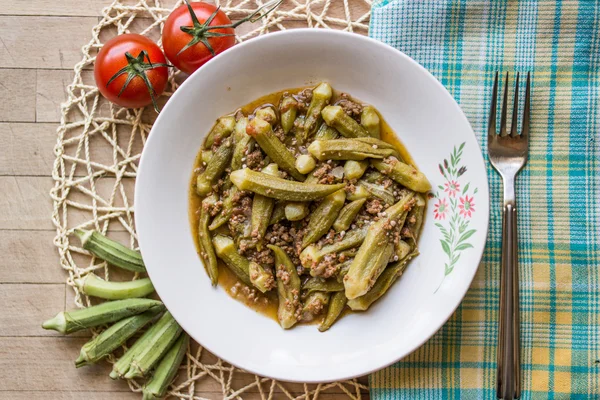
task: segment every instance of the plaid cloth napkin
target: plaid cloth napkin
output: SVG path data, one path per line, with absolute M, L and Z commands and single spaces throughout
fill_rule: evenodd
M 600 3 L 591 1 L 450 1 L 389 0 L 373 4 L 370 36 L 403 51 L 423 65 L 442 82 L 462 107 L 479 138 L 482 149 L 486 149 L 487 119 L 495 71 L 532 71 L 533 87 L 529 162 L 517 180 L 519 216 L 522 365 L 522 399 L 600 399 L 600 232 L 599 132 L 600 124 Z M 478 273 L 462 304 L 446 325 L 421 348 L 401 362 L 371 375 L 371 397 L 377 399 L 495 399 L 495 384 L 501 236 L 501 180 L 489 165 L 488 172 L 491 194 L 491 216 L 488 242 Z

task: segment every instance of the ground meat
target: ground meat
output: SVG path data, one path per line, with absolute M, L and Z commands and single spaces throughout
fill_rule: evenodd
M 278 124 L 276 128 L 275 128 L 273 132 L 276 137 L 281 141 L 284 142 L 286 137 L 286 136 L 281 125 Z
M 220 200 L 213 204 L 215 205 L 210 206 L 209 214 L 213 217 L 218 214 L 221 210 L 223 206 L 223 202 Z
M 393 181 L 391 179 L 387 178 L 386 177 L 383 181 L 383 185 L 385 189 L 386 189 L 390 188 L 393 184 Z
M 342 93 L 337 103 L 347 114 L 357 120 L 359 120 L 363 108 L 360 104 L 353 101 L 348 94 Z
M 336 234 L 335 230 L 331 229 L 330 229 L 328 233 L 324 236 L 317 242 L 317 246 L 320 248 L 327 245 L 333 244 L 336 239 Z M 341 240 L 342 236 L 338 236 L 337 240 Z
M 298 230 L 297 228 L 291 227 L 286 224 L 278 223 L 269 227 L 265 236 L 265 242 L 280 247 L 290 258 L 295 265 L 300 265 L 299 255 L 301 250 L 301 242 L 304 235 L 303 230 Z
M 337 253 L 327 254 L 318 264 L 313 264 L 311 267 L 311 275 L 317 277 L 328 278 L 334 276 L 337 272 L 339 267 L 339 263 L 337 259 Z
M 327 163 L 323 163 L 313 172 L 313 176 L 320 178 L 324 177 L 327 174 L 332 170 L 332 165 Z
M 278 265 L 277 268 L 276 277 L 285 284 L 287 284 L 289 282 L 290 278 L 290 274 L 286 271 L 284 266 L 282 265 Z
M 245 196 L 240 198 L 237 202 L 235 200 L 234 202 L 234 206 L 232 210 L 232 216 L 240 216 L 238 215 L 249 216 L 251 213 L 252 204 L 252 200 L 249 196 Z
M 303 90 L 295 96 L 295 97 L 298 102 L 298 109 L 300 113 L 305 113 L 309 106 L 312 99 L 312 89 L 307 88 Z
M 263 163 L 263 157 L 264 159 L 261 149 L 257 149 L 250 153 L 246 156 L 245 165 L 249 168 L 255 170 L 257 170 L 261 168 Z
M 273 254 L 271 250 L 267 248 L 264 249 L 260 251 L 254 251 L 249 254 L 248 253 L 248 258 L 252 261 L 256 262 L 262 265 L 273 265 L 274 263 L 274 258 Z
M 372 215 L 376 215 L 380 213 L 384 208 L 384 206 L 381 201 L 382 200 L 376 199 L 371 199 L 366 202 L 365 210 L 370 214 Z
M 354 194 L 356 190 L 356 186 L 352 183 L 347 183 L 346 187 L 345 185 L 345 190 L 347 194 Z

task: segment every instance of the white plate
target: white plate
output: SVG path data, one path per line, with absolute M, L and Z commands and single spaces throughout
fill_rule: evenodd
M 432 336 L 447 320 L 462 300 L 476 272 L 485 244 L 488 222 L 488 188 L 484 163 L 474 133 L 458 105 L 441 84 L 421 66 L 404 54 L 384 44 L 362 36 L 326 30 L 303 29 L 271 34 L 238 45 L 212 60 L 187 79 L 168 102 L 153 127 L 143 152 L 135 194 L 137 231 L 147 269 L 159 295 L 176 319 L 190 336 L 222 359 L 253 373 L 286 381 L 313 382 L 333 381 L 363 375 L 386 366 L 410 354 Z M 322 80 L 329 81 L 333 87 L 375 106 L 399 136 L 418 166 L 431 181 L 440 198 L 431 198 L 419 245 L 421 253 L 409 266 L 406 272 L 384 297 L 366 312 L 346 316 L 325 333 L 319 333 L 315 326 L 299 326 L 285 332 L 274 322 L 231 298 L 220 288 L 213 288 L 195 250 L 188 219 L 188 193 L 193 162 L 206 134 L 216 118 L 263 95 L 288 88 L 314 84 Z M 451 222 L 457 232 L 453 237 L 466 236 L 461 243 L 441 245 L 445 238 L 441 229 L 450 229 Z M 457 181 L 460 192 L 444 191 L 449 181 Z M 450 155 L 462 145 L 460 160 Z M 463 202 L 475 204 L 470 216 Z M 440 202 L 448 204 L 444 213 L 439 208 Z M 454 179 L 443 164 L 454 170 Z M 459 167 L 467 168 L 458 178 Z

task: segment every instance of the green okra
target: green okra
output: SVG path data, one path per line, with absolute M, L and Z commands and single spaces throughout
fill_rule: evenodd
M 339 134 L 336 129 L 333 128 L 329 126 L 325 123 L 322 123 L 318 131 L 316 132 L 315 137 L 316 140 L 331 140 L 339 138 Z
M 302 244 L 303 248 L 315 242 L 328 232 L 336 219 L 345 202 L 346 195 L 345 190 L 341 189 L 324 198 L 311 215 L 307 228 L 307 232 L 303 239 Z
M 302 289 L 304 293 L 303 296 L 306 296 L 316 291 L 319 292 L 336 292 L 344 290 L 344 285 L 338 282 L 334 279 L 324 279 L 316 277 L 312 277 L 305 282 L 302 286 Z
M 374 145 L 378 148 L 380 148 L 394 150 L 395 153 L 393 155 L 398 158 L 400 158 L 400 155 L 398 150 L 396 146 L 391 143 L 386 142 L 378 138 L 367 136 L 368 137 L 363 137 L 353 138 L 356 140 L 373 146 Z
M 360 179 L 363 175 L 369 166 L 369 162 L 365 160 L 361 161 L 351 160 L 347 160 L 344 165 L 344 174 L 345 178 L 351 180 L 356 179 Z
M 208 227 L 210 231 L 215 230 L 229 221 L 234 208 L 233 201 L 235 197 L 239 191 L 234 185 L 228 189 L 227 195 L 224 197 L 221 211 L 214 217 L 212 221 Z
M 274 108 L 270 106 L 267 106 L 256 110 L 255 114 L 255 118 L 258 118 L 263 120 L 267 122 L 273 126 L 273 125 L 277 123 L 277 115 Z
M 77 278 L 73 281 L 79 289 L 84 293 L 88 295 L 109 300 L 117 300 L 144 297 L 155 291 L 149 278 L 144 278 L 131 281 L 121 282 L 107 281 L 90 272 L 82 278 Z
M 280 106 L 281 125 L 283 130 L 285 134 L 289 133 L 293 127 L 297 116 L 298 110 L 298 102 L 293 96 L 289 95 L 284 95 L 281 101 Z
M 91 231 L 79 229 L 75 229 L 74 233 L 78 236 L 81 241 L 83 248 L 91 253 L 95 256 L 117 267 L 134 272 L 145 272 L 146 270 L 140 252 L 129 248 L 115 241 L 108 238 L 97 231 Z
M 362 207 L 366 201 L 366 198 L 362 198 L 351 202 L 343 207 L 340 211 L 338 216 L 333 224 L 333 228 L 338 232 L 345 231 L 349 228 L 356 217 L 360 211 Z
M 346 276 L 350 266 L 353 261 L 353 258 L 350 258 L 339 265 L 339 270 L 337 275 L 336 278 L 338 282 L 343 283 L 344 277 Z
M 164 397 L 170 384 L 172 383 L 176 376 L 187 350 L 189 342 L 189 337 L 184 331 L 157 365 L 155 370 L 152 376 L 145 385 L 143 389 L 143 400 L 156 400 Z
M 307 136 L 303 138 L 304 142 L 308 137 L 316 132 L 321 116 L 321 112 L 329 102 L 333 94 L 331 86 L 326 82 L 321 83 L 313 90 L 311 102 L 307 111 L 304 124 L 304 131 Z
M 304 124 L 305 120 L 305 116 L 303 115 L 298 115 L 295 120 L 294 123 L 294 137 L 297 143 L 303 143 L 304 139 L 307 135 L 305 132 Z
M 330 298 L 328 310 L 325 318 L 321 325 L 318 328 L 320 332 L 324 332 L 331 328 L 331 327 L 340 316 L 348 300 L 347 299 L 343 291 L 339 291 L 334 293 Z
M 275 281 L 272 273 L 264 268 L 259 264 L 253 261 L 249 262 L 249 277 L 252 284 L 256 288 L 263 293 L 268 291 L 275 287 Z
M 289 329 L 298 322 L 300 311 L 300 296 L 301 282 L 296 268 L 285 252 L 280 247 L 273 245 L 266 245 L 274 252 L 277 283 L 277 288 L 279 303 L 277 316 L 281 326 L 285 329 Z
M 204 196 L 212 191 L 212 186 L 225 171 L 226 168 L 229 167 L 233 152 L 233 146 L 231 140 L 228 138 L 220 145 L 202 173 L 198 175 L 196 185 L 196 191 L 200 196 Z
M 296 169 L 295 164 L 296 159 L 294 155 L 274 134 L 271 125 L 267 122 L 259 118 L 255 118 L 247 124 L 247 133 L 254 138 L 261 148 L 269 157 L 275 163 L 283 170 L 290 174 L 295 180 L 302 181 L 306 178 Z
M 414 248 L 410 244 L 403 240 L 400 240 L 396 243 L 394 243 L 394 256 L 393 260 L 395 261 L 404 259 L 413 249 Z
M 383 271 L 371 289 L 365 294 L 357 298 L 348 301 L 348 306 L 353 310 L 357 311 L 362 310 L 366 310 L 376 301 L 387 292 L 387 291 L 391 286 L 403 273 L 408 263 L 417 253 L 416 252 L 406 256 L 401 260 L 390 265 Z
M 268 224 L 272 214 L 275 202 L 275 200 L 271 198 L 256 194 L 254 197 L 252 204 L 251 227 L 251 235 L 257 242 L 257 247 L 261 249 L 263 239 L 268 227 Z M 279 171 L 276 163 L 270 164 L 262 170 L 263 173 L 274 176 L 278 176 Z
M 343 109 L 339 106 L 327 106 L 322 110 L 321 114 L 324 120 L 329 126 L 334 128 L 345 137 L 350 138 L 364 137 L 369 136 L 368 132 L 351 117 L 345 113 Z
M 357 183 L 357 187 L 363 187 L 374 197 L 376 197 L 384 201 L 387 205 L 391 205 L 395 203 L 395 198 L 392 190 L 384 187 L 384 185 L 377 184 L 362 180 Z
M 221 141 L 230 136 L 233 132 L 235 128 L 236 121 L 234 116 L 226 116 L 218 119 L 216 123 L 211 130 L 206 139 L 204 143 L 204 148 L 207 149 L 211 148 L 215 143 L 219 145 Z
M 353 191 L 349 192 L 347 195 L 347 199 L 351 201 L 357 201 L 355 200 L 365 199 L 371 196 L 371 195 L 365 187 L 358 185 L 360 186 L 355 186 Z
M 309 269 L 320 262 L 326 255 L 341 252 L 361 245 L 365 238 L 368 230 L 364 228 L 357 228 L 347 232 L 342 239 L 336 241 L 319 249 L 316 245 L 309 245 L 300 253 L 300 260 L 303 267 Z
M 422 173 L 412 166 L 404 163 L 395 158 L 391 157 L 385 160 L 372 160 L 371 164 L 382 173 L 388 176 L 395 181 L 410 189 L 420 193 L 424 193 L 431 190 L 431 185 L 423 173 Z
M 209 208 L 217 202 L 217 195 L 212 195 L 207 197 L 202 201 L 199 220 L 198 233 L 198 239 L 201 251 L 201 257 L 204 262 L 205 267 L 213 286 L 216 286 L 218 282 L 218 263 L 211 237 L 209 226 L 210 215 Z
M 280 200 L 293 201 L 311 201 L 319 199 L 343 188 L 344 184 L 323 185 L 319 184 L 309 184 L 287 180 L 272 176 L 245 168 L 245 169 L 234 171 L 230 174 L 230 179 L 239 190 L 247 190 L 265 196 Z
M 330 293 L 323 292 L 313 291 L 304 299 L 302 310 L 302 321 L 309 322 L 314 320 L 315 316 L 320 315 L 329 302 L 330 297 Z
M 375 146 L 355 139 L 337 139 L 333 140 L 315 140 L 309 145 L 308 150 L 314 157 L 321 161 L 326 160 L 353 160 L 358 161 L 370 158 L 376 158 L 381 159 L 393 155 L 394 150 L 385 148 L 373 147 Z
M 380 138 L 380 119 L 378 114 L 374 107 L 370 106 L 364 106 L 361 115 L 361 124 L 371 137 Z
M 271 217 L 269 221 L 269 226 L 280 222 L 286 218 L 285 213 L 285 209 L 286 203 L 284 202 L 277 202 L 274 207 Z
M 235 145 L 231 161 L 231 170 L 236 170 L 241 169 L 244 162 L 243 161 L 247 155 L 253 141 L 252 137 L 247 134 L 246 130 L 248 122 L 248 117 L 242 117 L 237 121 L 235 129 Z
M 410 211 L 407 217 L 408 226 L 414 241 L 418 240 L 421 231 L 426 203 L 424 195 L 418 193 L 415 197 L 416 201 L 414 207 Z
M 401 227 L 404 223 L 407 214 L 412 205 L 414 194 L 413 192 L 408 192 L 395 204 L 385 210 L 384 215 L 377 221 L 369 226 L 367 234 L 356 255 L 344 280 L 346 297 L 352 299 L 362 296 L 368 291 L 379 275 L 389 260 L 390 255 L 385 259 L 382 254 L 379 258 L 374 256 L 382 252 L 390 247 L 389 251 L 393 253 L 393 246 L 388 246 L 390 243 L 388 232 L 390 228 L 396 226 Z
M 201 161 L 206 164 L 208 164 L 212 158 L 214 154 L 213 153 L 211 150 L 202 150 L 201 155 Z
M 316 166 L 316 163 L 313 157 L 307 154 L 301 154 L 296 160 L 296 168 L 299 172 L 303 174 L 307 174 L 314 170 Z
M 299 221 L 305 218 L 310 212 L 309 208 L 308 203 L 304 202 L 290 202 L 285 205 L 284 211 L 286 219 L 290 221 Z
M 248 259 L 240 255 L 237 250 L 234 241 L 229 237 L 222 235 L 216 235 L 213 239 L 214 248 L 218 257 L 225 262 L 225 263 L 229 268 L 238 278 L 242 282 L 251 288 L 253 286 L 249 275 L 249 263 Z
M 132 316 L 119 321 L 105 330 L 94 338 L 87 342 L 81 349 L 79 357 L 75 362 L 77 368 L 87 365 L 96 363 L 111 353 L 123 344 L 137 332 L 153 319 L 156 315 L 156 311 L 148 311 L 141 314 Z
M 156 364 L 166 353 L 178 338 L 183 330 L 168 311 L 156 322 L 157 328 L 153 335 L 148 338 L 144 346 L 140 348 L 133 358 L 130 366 L 123 378 L 130 379 L 145 376 L 149 373 Z
M 82 309 L 71 311 L 60 312 L 53 318 L 44 322 L 41 326 L 45 329 L 52 329 L 64 334 L 67 334 L 81 330 L 107 324 L 118 321 L 124 318 L 143 313 L 148 311 L 157 313 L 165 309 L 162 302 L 145 298 L 139 299 L 128 299 L 105 302 L 101 304 Z

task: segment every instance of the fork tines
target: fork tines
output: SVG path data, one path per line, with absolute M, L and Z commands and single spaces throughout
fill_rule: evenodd
M 530 98 L 530 72 L 527 73 L 526 89 L 524 106 L 523 111 L 521 134 L 517 133 L 517 126 L 519 102 L 519 72 L 517 72 L 516 77 L 514 94 L 513 111 L 511 123 L 510 137 L 515 138 L 519 137 L 523 140 L 528 140 L 529 134 Z M 488 140 L 494 140 L 496 135 L 496 117 L 497 105 L 498 83 L 499 73 L 496 71 L 493 89 L 492 100 L 489 117 L 488 130 Z M 507 132 L 508 84 L 509 74 L 507 71 L 505 80 L 500 125 L 500 136 L 503 137 L 509 136 Z

